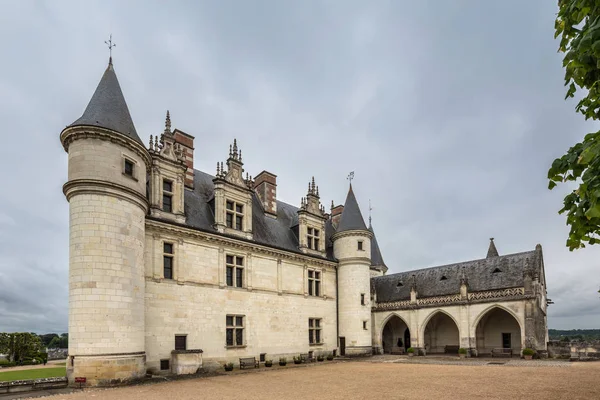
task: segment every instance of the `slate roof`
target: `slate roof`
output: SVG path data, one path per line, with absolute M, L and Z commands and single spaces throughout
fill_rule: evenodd
M 387 266 L 386 266 L 382 256 L 381 253 L 374 231 L 371 224 L 369 224 L 369 231 L 374 234 L 371 240 L 371 266 L 381 266 L 385 267 L 385 270 L 387 270 Z
M 110 62 L 101 79 L 91 99 L 82 116 L 71 124 L 70 127 L 77 126 L 95 126 L 110 129 L 133 139 L 143 145 L 137 133 L 130 114 L 118 81 L 112 62 Z
M 289 251 L 299 252 L 297 232 L 298 218 L 297 212 L 299 208 L 277 200 L 277 219 L 266 216 L 258 197 L 253 193 L 252 228 L 254 242 Z M 184 200 L 186 219 L 186 224 L 191 227 L 210 232 L 217 232 L 214 226 L 214 202 L 213 197 L 214 193 L 213 176 L 195 169 L 194 174 L 194 190 L 185 190 L 185 196 Z M 330 238 L 333 232 L 333 228 L 328 220 L 325 231 L 327 247 L 327 258 L 334 261 Z
M 414 275 L 419 298 L 446 295 L 459 293 L 461 276 L 463 272 L 467 278 L 470 292 L 493 290 L 524 286 L 524 274 L 527 269 L 540 273 L 542 262 L 541 247 L 536 250 L 482 259 L 393 274 L 372 278 L 371 285 L 377 296 L 377 302 L 390 302 L 410 299 L 410 291 L 413 274 Z
M 343 211 L 337 228 L 337 232 L 340 232 L 352 230 L 367 230 L 367 228 L 363 218 L 355 196 L 353 192 L 352 185 L 350 185 L 349 191 L 345 202 Z

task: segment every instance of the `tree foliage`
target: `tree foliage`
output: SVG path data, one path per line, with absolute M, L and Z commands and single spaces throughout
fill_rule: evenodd
M 568 89 L 565 98 L 573 98 L 579 89 L 578 96 L 583 96 L 576 106 L 576 112 L 580 113 L 587 119 L 600 120 L 600 2 L 596 0 L 559 0 L 559 9 L 555 23 L 555 37 L 560 37 L 559 52 L 564 53 L 563 64 L 565 71 L 565 85 Z M 570 250 L 584 248 L 586 243 L 593 244 L 600 243 L 600 131 L 587 134 L 582 141 L 570 148 L 566 154 L 554 161 L 548 172 L 549 189 L 553 189 L 558 183 L 569 182 L 576 182 L 578 188 L 564 198 L 564 205 L 559 214 L 566 213 L 567 223 L 570 227 L 570 233 L 566 243 Z
M 36 355 L 41 351 L 42 345 L 40 337 L 34 333 L 24 332 L 19 333 L 0 333 L 0 353 L 8 355 L 9 361 L 14 361 L 18 362 L 27 357 L 32 357 Z

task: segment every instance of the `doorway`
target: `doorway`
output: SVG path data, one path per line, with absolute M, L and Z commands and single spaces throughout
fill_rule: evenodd
M 408 348 L 412 347 L 411 345 L 411 341 L 410 332 L 408 328 L 407 327 L 404 333 L 404 350 L 407 351 L 408 349 Z
M 511 333 L 502 333 L 502 347 L 506 349 L 508 348 L 512 348 L 511 337 Z
M 341 337 L 339 338 L 340 344 L 340 354 L 341 356 L 345 356 L 345 337 Z

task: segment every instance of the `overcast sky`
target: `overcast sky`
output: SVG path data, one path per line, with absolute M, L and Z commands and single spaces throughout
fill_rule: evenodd
M 564 217 L 557 214 L 568 187 L 547 191 L 546 172 L 552 161 L 597 126 L 574 113 L 575 101 L 564 101 L 563 72 L 553 33 L 556 1 L 279 1 L 16 1 L 0 0 L 0 60 L 0 115 L 3 143 L 0 153 L 3 182 L 0 197 L 0 331 L 66 332 L 68 299 L 68 204 L 61 190 L 67 175 L 67 156 L 58 140 L 61 130 L 82 114 L 107 64 L 108 52 L 104 42 L 113 32 L 115 68 L 141 140 L 163 131 L 165 110 L 170 109 L 173 126 L 195 136 L 195 167 L 212 174 L 217 161 L 224 161 L 234 136 L 242 148 L 246 170 L 254 176 L 264 169 L 277 175 L 278 199 L 297 205 L 311 176 L 315 176 L 324 206 L 345 201 L 348 172 L 355 171 L 354 189 L 366 219 L 371 198 L 373 223 L 389 273 L 485 257 L 490 237 L 495 237 L 500 254 L 532 250 L 538 242 L 543 246 L 549 297 L 556 302 L 549 309 L 549 328 L 600 328 L 600 245 L 570 253 L 564 244 L 568 233 Z

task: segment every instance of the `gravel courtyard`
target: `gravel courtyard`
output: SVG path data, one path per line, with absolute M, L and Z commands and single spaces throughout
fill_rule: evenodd
M 481 399 L 600 399 L 600 363 L 576 363 L 562 367 L 477 365 L 437 365 L 384 362 L 353 361 L 267 370 L 262 367 L 260 371 L 129 387 L 103 390 L 92 390 L 51 397 L 68 400 L 96 398 L 106 400 L 117 399 L 142 400 L 165 399 L 316 399 Z

